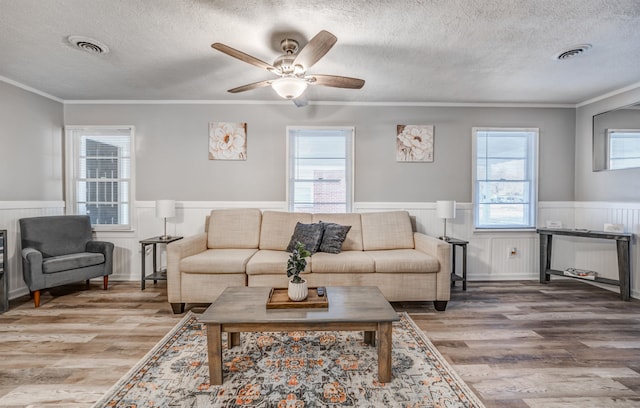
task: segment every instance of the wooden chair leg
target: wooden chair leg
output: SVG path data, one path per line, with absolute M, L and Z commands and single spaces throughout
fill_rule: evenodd
M 103 288 L 104 290 L 108 290 L 108 275 L 105 275 L 103 278 Z
M 37 291 L 33 291 L 32 294 L 34 302 L 35 308 L 38 308 L 40 305 L 40 290 L 35 290 Z

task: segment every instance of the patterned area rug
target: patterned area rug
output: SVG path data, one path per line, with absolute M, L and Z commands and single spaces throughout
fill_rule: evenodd
M 319 407 L 485 407 L 455 373 L 445 360 L 406 313 L 401 313 L 401 321 L 393 323 L 392 364 L 393 382 L 380 384 L 377 380 L 377 348 L 364 344 L 362 332 L 323 332 L 319 331 L 268 333 L 241 333 L 241 347 L 223 349 L 224 371 L 224 384 L 220 386 L 209 386 L 206 344 L 206 327 L 198 322 L 196 315 L 190 313 L 93 407 L 269 407 L 286 408 Z

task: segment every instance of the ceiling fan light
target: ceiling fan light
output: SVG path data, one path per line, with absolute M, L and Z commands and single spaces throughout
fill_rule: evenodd
M 307 87 L 307 82 L 302 79 L 290 77 L 284 77 L 273 81 L 271 85 L 275 92 L 281 97 L 287 99 L 295 99 L 303 94 Z

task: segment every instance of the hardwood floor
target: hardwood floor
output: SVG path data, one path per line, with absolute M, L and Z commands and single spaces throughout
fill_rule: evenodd
M 446 312 L 436 312 L 431 303 L 394 303 L 395 309 L 407 311 L 466 382 L 489 407 L 530 407 L 534 408 L 579 407 L 640 407 L 640 301 L 622 302 L 616 293 L 579 282 L 554 279 L 551 284 L 543 285 L 533 282 L 470 282 L 466 293 L 456 286 Z M 101 290 L 101 282 L 95 281 L 89 289 L 84 285 L 73 285 L 42 293 L 42 307 L 34 310 L 32 301 L 25 297 L 12 301 L 10 311 L 0 316 L 0 407 L 89 407 L 155 345 L 180 319 L 182 315 L 173 315 L 167 302 L 164 281 L 140 291 L 138 282 L 113 282 L 108 291 Z M 196 312 L 204 310 L 202 304 L 190 307 Z

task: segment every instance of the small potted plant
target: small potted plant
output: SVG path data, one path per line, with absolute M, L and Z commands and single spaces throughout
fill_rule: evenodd
M 287 264 L 287 277 L 291 278 L 288 287 L 288 297 L 293 301 L 302 301 L 306 299 L 308 295 L 308 290 L 307 281 L 298 275 L 306 268 L 307 262 L 306 258 L 312 254 L 307 250 L 306 251 L 304 244 L 298 241 L 289 258 Z

